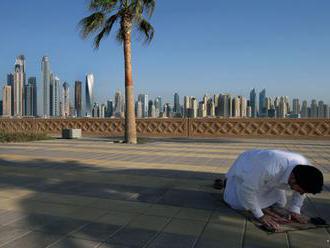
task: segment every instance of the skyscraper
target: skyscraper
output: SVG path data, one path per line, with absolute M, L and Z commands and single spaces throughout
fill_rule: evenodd
M 148 95 L 146 94 L 139 94 L 138 97 L 138 101 L 141 101 L 142 103 L 143 113 L 143 117 L 148 117 Z
M 265 106 L 266 94 L 266 89 L 263 89 L 259 94 L 259 116 L 265 116 L 266 112 Z
M 308 105 L 306 100 L 305 99 L 302 103 L 301 114 L 301 118 L 306 118 L 310 117 L 308 115 Z
M 59 110 L 59 100 L 60 83 L 60 79 L 57 77 L 52 73 L 51 72 L 50 81 L 50 104 L 50 116 L 56 117 L 60 115 Z
M 125 106 L 124 102 L 124 98 L 119 90 L 118 89 L 115 93 L 115 101 L 114 112 L 116 117 L 120 117 L 124 115 L 123 114 Z
M 32 85 L 28 84 L 27 83 L 24 87 L 24 115 L 27 116 L 32 116 L 33 108 L 33 90 Z
M 93 107 L 94 99 L 93 91 L 94 83 L 94 75 L 92 74 L 87 74 L 86 79 L 86 89 L 85 93 L 86 101 L 86 109 L 85 107 L 86 114 L 87 116 L 91 116 L 91 112 Z
M 241 105 L 240 107 L 241 102 L 239 97 L 234 97 L 232 100 L 232 117 L 236 117 L 236 118 L 241 116 Z
M 30 86 L 31 92 L 31 96 L 32 110 L 31 114 L 32 116 L 36 116 L 38 115 L 37 110 L 37 86 L 36 77 L 29 77 L 28 80 L 28 85 Z
M 257 116 L 257 103 L 256 94 L 256 90 L 253 88 L 250 92 L 250 99 L 251 113 L 251 117 L 256 118 Z
M 69 84 L 65 82 L 64 81 L 63 88 L 63 112 L 62 112 L 64 117 L 68 117 L 70 114 L 70 107 L 69 90 Z
M 323 118 L 325 117 L 324 108 L 324 103 L 323 101 L 319 101 L 318 104 L 317 117 L 319 118 Z
M 174 110 L 173 108 L 174 113 L 180 113 L 181 111 L 180 104 L 180 100 L 179 95 L 180 94 L 176 93 L 174 95 Z
M 156 117 L 160 117 L 160 116 L 162 113 L 162 100 L 160 96 L 159 96 L 157 97 L 156 97 L 154 101 L 155 109 L 155 113 Z
M 2 97 L 2 115 L 7 117 L 11 116 L 11 86 L 7 85 L 6 84 L 3 88 Z
M 75 109 L 77 116 L 77 117 L 81 117 L 82 115 L 82 82 L 80 81 L 75 81 Z
M 310 117 L 313 118 L 317 118 L 317 111 L 318 109 L 317 102 L 314 98 L 311 103 L 311 112 Z
M 113 113 L 113 102 L 111 101 L 107 101 L 106 113 L 105 117 L 112 117 Z
M 7 75 L 7 85 L 10 86 L 11 86 L 11 114 L 13 117 L 14 113 L 14 108 L 13 110 L 14 102 L 14 97 L 13 93 L 14 83 L 14 74 L 10 73 L 8 74 Z
M 22 116 L 23 114 L 23 91 L 25 75 L 24 71 L 25 65 L 24 57 L 19 56 L 16 60 L 15 66 L 14 77 L 14 81 L 12 90 L 14 105 L 12 106 L 13 108 L 13 115 L 16 116 Z
M 292 104 L 292 109 L 293 107 L 292 113 L 295 114 L 300 114 L 301 110 L 300 101 L 299 99 L 293 99 Z
M 41 83 L 43 88 L 42 93 L 43 91 L 43 115 L 44 117 L 48 117 L 50 113 L 50 68 L 48 56 L 44 56 L 42 57 L 41 68 Z

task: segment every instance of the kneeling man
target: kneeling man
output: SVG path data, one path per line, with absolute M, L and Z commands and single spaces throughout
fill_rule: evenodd
M 291 213 L 292 220 L 302 223 L 306 221 L 300 214 L 300 210 L 303 204 L 305 193 L 310 193 L 314 194 L 322 192 L 323 182 L 323 174 L 316 168 L 309 165 L 309 161 L 301 155 L 289 152 L 277 150 L 251 150 L 241 154 L 234 163 L 226 175 L 226 184 L 224 194 L 224 201 L 234 209 L 251 211 L 256 218 L 267 227 L 274 229 L 278 229 L 281 222 L 285 222 L 285 220 L 277 217 L 270 212 L 266 212 L 264 209 L 275 204 L 281 207 L 286 207 Z M 290 189 L 293 191 L 291 199 L 287 205 L 286 190 Z

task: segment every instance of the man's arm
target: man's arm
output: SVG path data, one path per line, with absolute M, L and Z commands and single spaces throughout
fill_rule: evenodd
M 293 192 L 291 199 L 288 205 L 288 210 L 294 213 L 299 214 L 300 214 L 301 207 L 303 206 L 304 198 L 305 200 L 305 195 L 301 195 L 301 194 L 297 192 Z
M 306 224 L 307 223 L 307 219 L 302 215 L 301 215 L 300 211 L 304 201 L 305 197 L 305 195 L 301 195 L 301 194 L 297 192 L 293 192 L 291 200 L 288 206 L 288 210 L 291 212 L 290 219 L 291 220 L 295 221 L 302 224 Z

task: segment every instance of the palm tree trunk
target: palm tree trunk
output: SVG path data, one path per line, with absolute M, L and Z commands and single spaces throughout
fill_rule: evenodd
M 124 49 L 125 71 L 125 125 L 125 139 L 126 143 L 132 144 L 136 144 L 137 142 L 136 128 L 135 113 L 134 90 L 133 85 L 132 74 L 131 51 L 131 35 L 130 31 L 124 33 Z

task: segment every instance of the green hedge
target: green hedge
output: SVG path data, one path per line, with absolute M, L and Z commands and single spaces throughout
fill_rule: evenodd
M 26 142 L 30 141 L 43 140 L 51 139 L 53 138 L 44 133 L 27 133 L 23 132 L 11 133 L 1 132 L 0 130 L 0 143 L 17 142 Z

